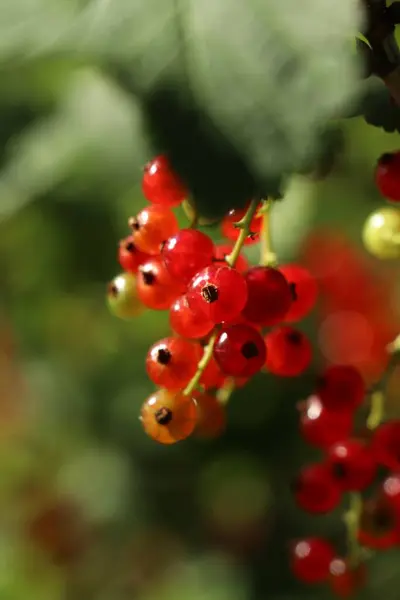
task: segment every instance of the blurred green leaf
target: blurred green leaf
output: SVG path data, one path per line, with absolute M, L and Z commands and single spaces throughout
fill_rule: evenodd
M 389 133 L 400 132 L 400 108 L 393 100 L 388 89 L 382 81 L 375 76 L 362 83 L 360 89 L 360 99 L 353 112 L 350 116 L 362 116 L 368 124 L 380 128 Z

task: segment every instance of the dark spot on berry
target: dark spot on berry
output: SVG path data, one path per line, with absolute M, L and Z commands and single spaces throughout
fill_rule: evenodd
M 163 365 L 167 365 L 170 361 L 172 357 L 171 352 L 166 348 L 160 348 L 157 353 L 157 362 Z
M 128 221 L 128 226 L 132 229 L 136 231 L 137 231 L 140 229 L 140 225 L 136 217 L 131 217 Z
M 388 531 L 392 529 L 394 525 L 394 518 L 392 513 L 388 507 L 380 507 L 373 516 L 374 524 L 377 530 L 382 531 Z
M 169 408 L 165 407 L 161 407 L 161 408 L 157 410 L 154 414 L 155 419 L 158 424 L 163 425 L 167 425 L 172 420 L 173 414 L 171 410 Z
M 291 343 L 292 344 L 297 345 L 301 343 L 302 339 L 302 335 L 300 332 L 295 330 L 292 330 L 287 333 L 286 337 L 287 341 Z
M 166 244 L 166 240 L 165 240 L 161 242 L 160 247 L 160 253 L 162 252 Z
M 118 289 L 115 283 L 110 283 L 108 286 L 108 294 L 113 297 L 117 297 L 118 293 Z
M 242 355 L 247 359 L 251 359 L 257 357 L 259 354 L 258 348 L 254 342 L 247 342 L 242 346 L 241 351 Z
M 334 463 L 332 466 L 332 472 L 335 478 L 339 479 L 343 479 L 346 476 L 347 472 L 343 464 L 339 463 Z
M 141 270 L 141 275 L 145 284 L 147 285 L 151 285 L 155 282 L 156 278 L 155 274 L 151 271 Z
M 327 381 L 325 376 L 318 376 L 316 382 L 318 390 L 319 389 L 323 389 L 326 387 Z
M 129 241 L 125 246 L 126 251 L 133 253 L 136 249 L 135 246 L 132 241 Z
M 201 292 L 204 299 L 207 303 L 212 303 L 218 300 L 219 295 L 218 290 L 216 286 L 212 284 L 207 284 L 209 285 L 204 286 Z
M 297 291 L 296 288 L 296 284 L 292 282 L 288 284 L 290 285 L 289 286 L 292 298 L 292 301 L 297 301 L 298 299 Z
M 394 153 L 384 153 L 379 159 L 379 164 L 385 165 L 389 164 L 393 161 L 395 157 Z

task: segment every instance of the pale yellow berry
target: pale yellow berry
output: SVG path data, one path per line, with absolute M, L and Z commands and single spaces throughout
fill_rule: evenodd
M 371 214 L 367 219 L 364 225 L 362 237 L 364 245 L 367 251 L 374 256 L 380 259 L 387 260 L 400 258 L 400 209 L 388 206 L 380 209 Z

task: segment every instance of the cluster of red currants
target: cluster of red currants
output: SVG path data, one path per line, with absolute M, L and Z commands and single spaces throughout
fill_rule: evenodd
M 143 404 L 141 419 L 145 432 L 160 443 L 170 444 L 186 438 L 193 432 L 201 436 L 214 436 L 223 432 L 225 420 L 223 404 L 227 390 L 241 385 L 262 369 L 279 376 L 296 376 L 305 371 L 311 362 L 311 346 L 306 336 L 291 325 L 304 317 L 314 306 L 317 296 L 317 284 L 308 271 L 299 265 L 250 267 L 241 252 L 242 246 L 258 242 L 264 218 L 262 202 L 252 201 L 244 210 L 233 210 L 221 220 L 220 229 L 224 242 L 216 245 L 210 237 L 196 228 L 197 217 L 189 228 L 180 229 L 173 209 L 185 202 L 196 218 L 195 209 L 187 201 L 188 193 L 164 156 L 159 156 L 145 166 L 142 184 L 143 194 L 150 203 L 134 217 L 129 219 L 130 235 L 121 241 L 119 247 L 119 261 L 124 272 L 109 283 L 108 294 L 109 306 L 116 315 L 124 318 L 134 316 L 144 307 L 156 310 L 168 310 L 172 335 L 157 342 L 150 349 L 146 358 L 146 368 L 149 377 L 158 388 Z

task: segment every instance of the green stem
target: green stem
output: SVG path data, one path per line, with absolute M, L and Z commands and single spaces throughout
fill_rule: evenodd
M 276 254 L 272 250 L 271 234 L 270 219 L 270 214 L 273 202 L 271 198 L 263 202 L 264 204 L 260 212 L 262 216 L 262 225 L 260 235 L 260 259 L 259 264 L 262 266 L 275 266 L 277 262 Z
M 388 352 L 390 355 L 389 361 L 384 373 L 380 379 L 373 387 L 370 392 L 370 411 L 367 420 L 367 425 L 368 429 L 373 430 L 377 428 L 384 419 L 384 413 L 385 393 L 389 381 L 399 363 L 400 357 L 400 334 L 387 348 Z
M 361 547 L 358 541 L 358 536 L 359 526 L 363 503 L 361 495 L 358 493 L 353 492 L 349 494 L 349 507 L 344 516 L 344 520 L 347 531 L 347 540 L 348 558 L 352 566 L 356 567 L 359 564 L 361 556 Z
M 195 374 L 186 387 L 183 392 L 184 395 L 190 395 L 196 388 L 199 384 L 202 375 L 204 371 L 212 357 L 214 346 L 217 338 L 218 332 L 216 329 L 213 333 L 204 349 L 204 352 L 202 357 L 198 364 L 197 370 Z
M 223 387 L 218 390 L 217 395 L 217 399 L 219 403 L 223 405 L 227 404 L 231 396 L 235 389 L 235 382 L 234 378 L 229 378 Z

